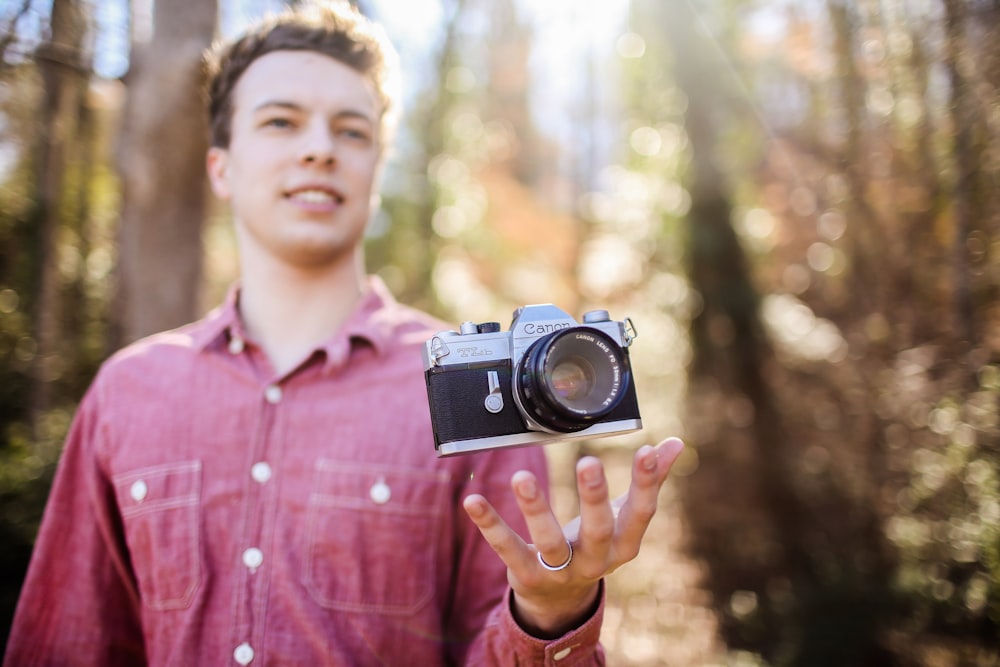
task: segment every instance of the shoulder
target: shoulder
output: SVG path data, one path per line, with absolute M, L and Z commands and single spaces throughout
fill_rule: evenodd
M 386 307 L 386 314 L 390 321 L 390 333 L 400 344 L 422 344 L 430 337 L 436 333 L 449 328 L 446 323 L 418 309 L 399 303 L 394 303 Z
M 217 324 L 213 316 L 209 315 L 203 319 L 175 329 L 154 334 L 135 341 L 113 353 L 102 365 L 95 382 L 100 385 L 114 384 L 129 380 L 133 381 L 141 379 L 147 382 L 161 378 L 176 378 L 177 374 L 194 363 L 210 341 Z
M 408 305 L 396 301 L 382 281 L 374 277 L 369 277 L 370 288 L 356 320 L 348 328 L 348 333 L 360 335 L 372 339 L 379 348 L 399 350 L 422 346 L 435 333 L 449 328 L 447 324 L 429 314 Z

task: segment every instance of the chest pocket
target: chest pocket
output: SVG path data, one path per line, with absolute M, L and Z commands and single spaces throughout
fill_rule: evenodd
M 441 522 L 446 520 L 448 473 L 344 462 L 322 459 L 316 462 L 312 492 L 309 498 L 303 583 L 318 604 L 331 609 L 399 614 L 412 614 L 429 601 L 434 593 L 436 564 Z
M 151 608 L 161 610 L 186 608 L 190 605 L 200 584 L 202 567 L 200 536 L 201 463 L 197 460 L 149 467 L 116 475 L 112 480 L 124 525 L 126 537 L 143 602 Z

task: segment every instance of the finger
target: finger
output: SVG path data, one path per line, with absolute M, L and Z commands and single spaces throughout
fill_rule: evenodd
M 463 500 L 463 507 L 470 518 L 478 528 L 485 539 L 509 569 L 530 567 L 534 565 L 531 561 L 534 552 L 506 523 L 484 496 L 477 494 L 471 494 Z
M 617 545 L 625 559 L 631 560 L 638 551 L 643 536 L 657 509 L 659 492 L 668 475 L 670 470 L 683 448 L 683 442 L 676 438 L 668 438 L 654 448 L 647 445 L 638 450 L 633 465 L 632 480 L 627 496 L 621 508 L 618 525 L 619 541 Z
M 609 490 L 603 466 L 597 458 L 588 456 L 580 459 L 577 465 L 577 481 L 580 500 L 580 524 L 579 531 L 580 551 L 587 553 L 591 560 L 602 564 L 606 563 L 615 531 L 615 517 L 609 498 Z
M 530 471 L 517 471 L 512 477 L 511 483 L 518 505 L 524 516 L 532 542 L 547 564 L 557 565 L 566 561 L 569 556 L 569 549 L 562 528 L 549 503 L 540 489 L 537 479 Z
M 666 479 L 673 465 L 684 449 L 684 443 L 680 438 L 674 437 L 670 437 L 665 439 L 659 443 L 655 449 L 658 461 L 657 474 L 659 479 L 657 491 Z
M 563 525 L 563 532 L 566 538 L 572 542 L 579 542 L 581 517 L 578 515 Z M 626 492 L 610 500 L 612 514 L 616 522 L 622 507 L 627 499 L 628 495 Z

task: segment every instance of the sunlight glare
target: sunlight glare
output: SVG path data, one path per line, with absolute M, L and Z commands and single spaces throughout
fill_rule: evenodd
M 639 34 L 632 32 L 628 32 L 621 35 L 616 43 L 616 48 L 619 55 L 624 58 L 636 59 L 641 57 L 645 54 L 646 46 L 644 38 Z
M 375 0 L 375 18 L 383 27 L 397 49 L 403 51 L 403 43 L 426 41 L 428 35 L 436 34 L 440 29 L 440 25 L 443 19 L 440 0 L 409 0 L 405 2 L 389 2 L 385 0 Z

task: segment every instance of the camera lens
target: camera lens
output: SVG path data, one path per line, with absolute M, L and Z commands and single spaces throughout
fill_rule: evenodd
M 621 400 L 630 377 L 624 350 L 608 336 L 599 330 L 586 327 L 575 327 L 561 330 L 538 339 L 530 346 L 518 365 L 515 386 L 520 403 L 525 412 L 541 426 L 556 432 L 573 432 L 587 428 L 613 410 Z
M 582 357 L 577 357 L 565 360 L 552 369 L 550 383 L 557 396 L 564 401 L 577 401 L 590 395 L 595 383 L 595 372 L 592 365 Z

